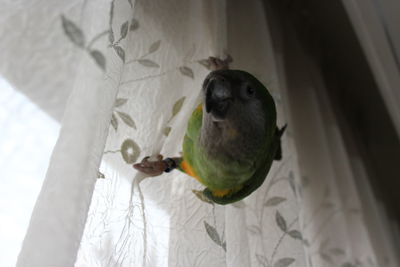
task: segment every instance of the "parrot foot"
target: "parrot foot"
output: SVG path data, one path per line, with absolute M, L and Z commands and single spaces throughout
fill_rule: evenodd
M 146 157 L 139 163 L 134 164 L 133 167 L 137 170 L 151 176 L 156 176 L 160 175 L 168 168 L 168 164 L 163 160 L 163 156 L 161 155 L 157 155 L 157 159 L 154 161 L 150 160 L 149 161 L 150 157 Z
M 231 56 L 229 55 L 227 55 L 226 59 L 223 60 L 219 58 L 213 57 L 209 57 L 208 59 L 209 65 L 211 70 L 215 71 L 216 70 L 225 70 L 229 69 L 229 64 L 233 62 L 233 60 Z

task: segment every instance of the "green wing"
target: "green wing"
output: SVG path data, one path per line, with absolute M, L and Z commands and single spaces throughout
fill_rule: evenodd
M 194 141 L 199 137 L 202 121 L 202 107 L 200 104 L 193 112 L 188 122 L 186 133 L 184 137 L 183 146 L 183 158 L 179 165 L 178 169 L 187 174 L 194 177 L 199 180 L 199 178 L 194 173 L 193 169 L 195 153 L 194 152 Z
M 264 157 L 260 161 L 260 166 L 250 179 L 246 182 L 240 190 L 234 193 L 221 197 L 215 196 L 209 188 L 204 188 L 203 194 L 212 201 L 219 204 L 229 204 L 241 200 L 249 195 L 262 185 L 267 176 L 273 161 L 275 159 L 279 160 L 281 152 L 280 141 L 282 135 L 286 127 L 285 125 L 282 129 L 275 128 L 273 140 L 268 148 L 268 153 L 264 153 Z M 200 104 L 193 112 L 189 120 L 186 134 L 184 138 L 183 147 L 183 159 L 179 167 L 180 170 L 196 178 L 199 182 L 203 183 L 202 179 L 196 175 L 194 165 L 195 158 L 194 145 L 194 140 L 197 140 L 199 136 L 202 123 L 202 109 Z
M 281 142 L 280 140 L 283 133 L 285 131 L 286 125 L 281 129 L 276 128 L 275 132 L 274 139 L 269 149 L 269 153 L 266 153 L 261 165 L 254 174 L 243 186 L 240 190 L 235 193 L 222 197 L 217 197 L 213 195 L 211 191 L 207 187 L 203 192 L 204 195 L 214 202 L 220 204 L 229 204 L 240 200 L 246 197 L 256 190 L 257 188 L 261 186 L 266 178 L 271 166 L 274 159 L 277 159 L 277 153 L 280 153 L 281 149 Z

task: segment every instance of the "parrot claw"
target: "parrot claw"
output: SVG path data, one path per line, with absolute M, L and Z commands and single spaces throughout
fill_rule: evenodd
M 164 159 L 162 155 L 157 155 L 157 159 L 155 161 L 151 160 L 149 156 L 143 158 L 141 162 L 139 163 L 134 164 L 133 167 L 137 170 L 146 174 L 150 176 L 156 176 L 160 175 L 166 170 L 168 166 L 166 162 L 162 160 Z
M 225 70 L 229 69 L 229 64 L 234 61 L 230 55 L 227 55 L 226 59 L 223 60 L 219 58 L 213 57 L 209 57 L 208 59 L 209 65 L 211 70 L 215 71 L 216 70 Z

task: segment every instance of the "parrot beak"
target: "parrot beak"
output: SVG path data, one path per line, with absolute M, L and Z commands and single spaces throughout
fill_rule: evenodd
M 231 90 L 229 82 L 227 81 L 225 77 L 218 75 L 213 75 L 209 80 L 205 87 L 205 108 L 207 113 L 211 113 L 213 117 L 214 121 L 221 121 L 225 118 L 230 105 L 233 99 Z

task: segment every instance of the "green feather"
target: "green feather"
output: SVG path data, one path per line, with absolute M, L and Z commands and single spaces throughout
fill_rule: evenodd
M 229 204 L 241 200 L 249 195 L 262 185 L 269 171 L 273 161 L 280 152 L 280 139 L 284 129 L 280 130 L 276 127 L 276 114 L 275 105 L 273 99 L 266 89 L 258 80 L 248 73 L 241 71 L 235 71 L 240 75 L 244 75 L 255 84 L 263 104 L 263 117 L 265 121 L 266 134 L 258 152 L 251 156 L 253 159 L 237 161 L 231 158 L 226 158 L 222 155 L 210 155 L 206 153 L 204 148 L 200 145 L 200 136 L 202 125 L 202 120 L 203 114 L 201 106 L 197 107 L 189 120 L 186 134 L 184 138 L 183 147 L 183 160 L 190 168 L 192 173 L 189 173 L 180 166 L 181 170 L 185 171 L 189 174 L 197 176 L 198 180 L 207 187 L 203 192 L 206 197 L 218 204 Z M 230 193 L 220 197 L 214 195 L 212 191 L 229 190 L 232 189 Z
M 276 153 L 280 147 L 280 139 L 286 127 L 286 124 L 281 130 L 277 130 L 275 136 L 274 140 L 268 154 L 267 152 L 266 155 L 261 162 L 261 164 L 257 170 L 251 178 L 246 182 L 241 190 L 233 194 L 222 197 L 215 197 L 212 193 L 208 188 L 204 189 L 203 194 L 211 200 L 216 203 L 224 205 L 239 201 L 251 194 L 253 192 L 262 185 L 267 176 L 273 161 Z

